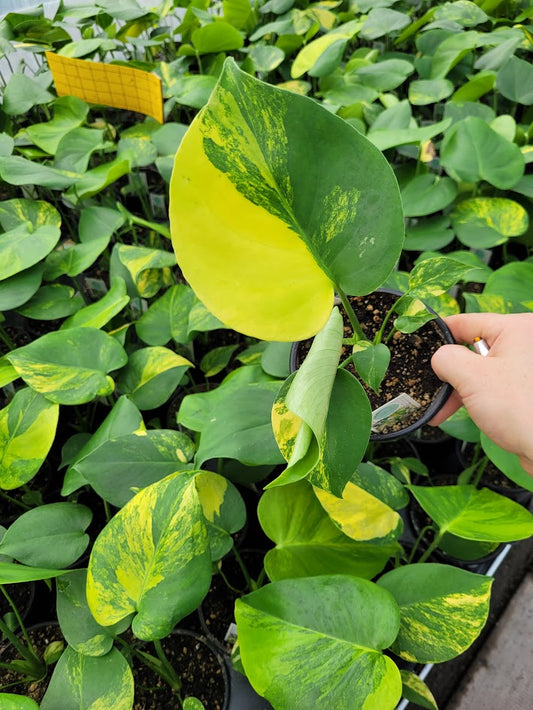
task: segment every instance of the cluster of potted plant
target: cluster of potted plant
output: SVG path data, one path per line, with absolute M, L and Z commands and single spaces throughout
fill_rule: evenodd
M 99 0 L 92 7 L 65 0 L 56 7 L 5 15 L 0 24 L 3 54 L 0 150 L 0 339 L 0 499 L 0 587 L 7 605 L 0 620 L 0 698 L 7 708 L 141 707 L 238 708 L 223 692 L 228 668 L 247 677 L 248 701 L 290 710 L 306 707 L 394 708 L 403 696 L 432 709 L 437 703 L 416 672 L 417 664 L 446 662 L 472 645 L 487 620 L 491 582 L 479 564 L 467 569 L 442 553 L 471 562 L 502 543 L 525 539 L 533 534 L 533 517 L 526 507 L 482 483 L 487 461 L 526 492 L 533 486 L 516 459 L 485 439 L 461 411 L 442 430 L 477 447 L 472 459 L 444 485 L 435 485 L 425 462 L 401 450 L 401 438 L 430 419 L 450 391 L 430 372 L 430 354 L 450 337 L 440 317 L 462 310 L 512 312 L 533 309 L 530 293 L 531 131 L 533 97 L 526 8 L 458 2 L 424 5 L 267 2 L 153 7 Z M 154 71 L 162 80 L 165 122 L 56 94 L 43 52 Z M 187 660 L 202 641 L 177 639 L 176 629 L 197 627 L 197 611 L 216 585 L 229 589 L 231 639 L 214 658 L 220 699 L 189 688 Z M 39 647 L 13 594 L 35 583 L 60 625 Z M 405 511 L 417 504 L 424 520 L 414 534 Z M 226 571 L 233 557 L 242 578 L 238 584 Z M 252 571 L 243 548 L 260 548 Z

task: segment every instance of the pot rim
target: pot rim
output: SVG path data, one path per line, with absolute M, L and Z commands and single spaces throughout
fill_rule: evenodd
M 453 392 L 453 387 L 448 383 L 442 382 L 441 386 L 430 404 L 417 420 L 404 428 L 391 432 L 383 433 L 371 432 L 370 437 L 370 441 L 386 441 L 405 437 L 426 424 L 440 411 Z M 432 322 L 436 323 L 441 331 L 446 344 L 456 344 L 454 337 L 442 318 L 429 306 L 424 301 L 424 304 L 429 311 L 437 317 Z M 291 347 L 290 356 L 290 372 L 291 374 L 297 370 L 296 363 L 296 357 L 298 346 L 302 341 L 295 341 Z M 401 291 L 385 288 L 379 288 L 370 293 L 386 293 L 398 296 L 404 295 Z M 372 295 L 365 293 L 362 297 Z

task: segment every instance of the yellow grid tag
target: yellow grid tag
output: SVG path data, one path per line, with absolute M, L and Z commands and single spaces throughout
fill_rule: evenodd
M 45 53 L 53 78 L 58 96 L 70 95 L 78 97 L 89 103 L 97 104 L 135 111 L 152 117 L 160 123 L 164 123 L 161 79 L 153 73 L 128 67 L 65 57 L 48 51 Z

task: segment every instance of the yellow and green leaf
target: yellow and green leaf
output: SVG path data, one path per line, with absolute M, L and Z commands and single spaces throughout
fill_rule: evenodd
M 0 488 L 10 490 L 27 483 L 38 471 L 45 459 L 55 438 L 59 412 L 59 406 L 49 401 L 43 396 L 29 388 L 24 388 L 16 393 L 9 405 L 0 411 Z
M 379 151 L 348 124 L 308 98 L 266 84 L 240 71 L 232 60 L 228 60 L 209 101 L 190 126 L 177 151 L 170 189 L 170 216 L 173 244 L 181 270 L 201 301 L 228 327 L 267 340 L 295 340 L 312 336 L 327 322 L 332 306 L 335 285 L 352 294 L 369 292 L 378 286 L 391 271 L 403 244 L 403 222 L 399 190 L 391 169 Z M 387 211 L 378 207 L 386 201 Z
M 485 625 L 488 615 L 492 578 L 447 565 L 430 563 L 403 566 L 387 573 L 379 579 L 378 585 L 388 590 L 395 597 L 400 609 L 400 630 L 395 641 L 391 646 L 391 650 L 405 660 L 422 663 L 438 663 L 455 658 L 473 643 Z
M 211 558 L 205 521 L 195 482 L 196 472 L 178 472 L 141 490 L 124 506 L 106 526 L 95 541 L 89 562 L 87 580 L 87 598 L 90 609 L 96 621 L 103 626 L 111 625 L 134 613 L 132 630 L 137 637 L 144 640 L 158 639 L 168 635 L 176 623 L 196 608 L 207 592 L 211 577 Z
M 453 227 L 459 240 L 468 247 L 479 248 L 489 248 L 505 242 L 511 237 L 519 236 L 528 230 L 529 223 L 528 214 L 523 206 L 513 200 L 502 197 L 477 197 L 462 201 L 455 206 L 451 214 Z

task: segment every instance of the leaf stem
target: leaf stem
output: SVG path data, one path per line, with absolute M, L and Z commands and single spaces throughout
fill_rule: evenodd
M 343 307 L 353 329 L 354 335 L 356 335 L 358 340 L 366 340 L 366 337 L 357 317 L 347 296 L 336 283 L 335 288 L 343 306 Z

